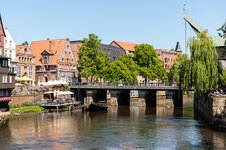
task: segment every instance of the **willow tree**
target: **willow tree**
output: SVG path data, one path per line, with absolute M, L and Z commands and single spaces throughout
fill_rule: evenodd
M 190 55 L 191 53 L 190 60 L 190 68 L 191 70 L 189 79 L 191 84 L 195 87 L 195 91 L 198 95 L 203 92 L 205 92 L 211 89 L 216 88 L 217 88 L 218 78 L 218 55 L 213 41 L 207 34 L 207 30 L 203 32 L 198 34 L 197 37 L 192 37 L 189 41 Z

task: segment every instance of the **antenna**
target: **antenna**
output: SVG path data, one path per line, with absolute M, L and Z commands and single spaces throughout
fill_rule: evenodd
M 187 44 L 186 35 L 186 19 L 185 21 L 185 54 L 187 54 L 187 45 L 186 42 Z M 185 16 L 185 3 L 183 6 L 183 12 Z

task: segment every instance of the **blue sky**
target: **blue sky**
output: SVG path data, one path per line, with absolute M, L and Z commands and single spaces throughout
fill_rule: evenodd
M 211 35 L 217 35 L 216 29 L 221 26 L 226 18 L 226 0 L 138 0 L 116 0 L 112 1 L 106 0 L 25 0 L 0 0 L 0 11 L 3 21 L 4 26 L 7 27 L 17 44 L 20 44 L 25 41 L 32 41 L 49 39 L 70 38 L 70 40 L 80 40 L 88 36 L 89 33 L 96 33 L 102 41 L 102 43 L 108 44 L 114 40 L 136 43 L 147 43 L 152 45 L 157 49 L 170 49 L 175 48 L 176 42 L 179 41 L 181 45 L 182 49 L 184 49 L 185 37 L 185 23 L 183 19 L 183 5 L 186 4 L 185 6 L 187 15 L 205 29 L 207 29 Z M 194 35 L 193 31 L 187 23 L 187 38 Z

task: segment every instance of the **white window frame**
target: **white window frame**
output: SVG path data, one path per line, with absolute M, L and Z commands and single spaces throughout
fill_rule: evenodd
M 9 83 L 12 83 L 12 76 L 9 76 Z

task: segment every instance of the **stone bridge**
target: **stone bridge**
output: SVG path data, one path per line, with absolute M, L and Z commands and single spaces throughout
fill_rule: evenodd
M 183 102 L 182 97 L 182 93 L 177 84 L 173 83 L 150 83 L 146 84 L 142 83 L 135 83 L 131 84 L 127 83 L 84 83 L 86 84 L 74 85 L 69 85 L 71 86 L 71 90 L 75 93 L 75 99 L 82 102 L 84 104 L 88 104 L 93 102 L 106 101 L 108 104 L 113 105 L 131 105 L 135 104 L 139 106 L 156 106 L 157 101 L 157 97 L 165 98 L 166 99 L 167 97 L 171 99 L 172 100 L 175 107 L 182 107 Z M 136 91 L 136 95 L 131 95 L 131 91 Z

